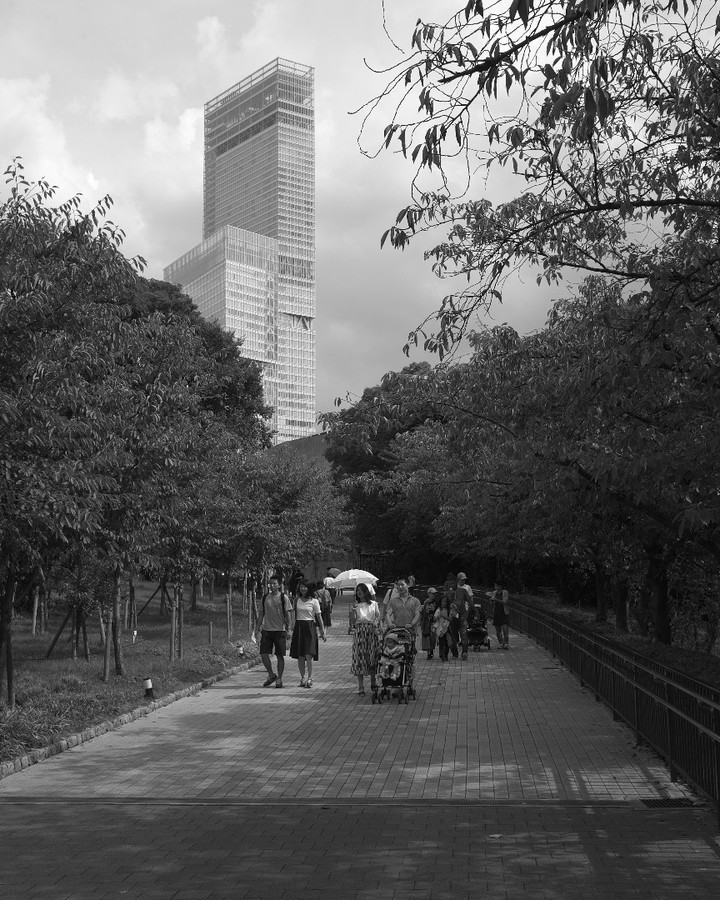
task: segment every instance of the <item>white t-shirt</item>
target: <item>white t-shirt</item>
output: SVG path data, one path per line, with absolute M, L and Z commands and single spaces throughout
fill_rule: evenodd
M 369 622 L 377 625 L 380 621 L 380 611 L 377 603 L 374 600 L 369 603 L 357 603 L 354 607 L 356 622 Z
M 320 617 L 321 613 L 320 603 L 317 598 L 309 598 L 307 601 L 299 598 L 296 601 L 296 621 L 314 621 L 316 615 Z

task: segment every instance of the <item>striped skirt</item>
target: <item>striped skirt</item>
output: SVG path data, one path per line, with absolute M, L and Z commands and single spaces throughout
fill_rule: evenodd
M 375 674 L 379 652 L 379 636 L 375 625 L 367 622 L 361 622 L 356 624 L 353 635 L 351 672 L 355 676 Z

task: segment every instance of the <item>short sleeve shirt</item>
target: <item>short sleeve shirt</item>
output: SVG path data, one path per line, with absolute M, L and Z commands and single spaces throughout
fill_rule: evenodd
M 469 610 L 474 607 L 473 592 L 469 585 L 465 584 L 458 586 L 455 592 L 455 602 L 461 619 L 468 618 Z
M 276 595 L 268 593 L 264 599 L 264 613 L 261 628 L 264 631 L 285 631 L 286 626 L 284 612 L 284 607 L 289 602 L 280 592 Z
M 318 599 L 313 597 L 307 600 L 297 599 L 296 604 L 296 621 L 313 621 L 315 617 L 321 615 L 321 609 Z
M 409 595 L 404 602 L 398 595 L 392 597 L 387 605 L 386 614 L 392 613 L 392 619 L 395 626 L 402 627 L 409 626 L 415 617 L 421 611 L 421 605 L 419 599 Z

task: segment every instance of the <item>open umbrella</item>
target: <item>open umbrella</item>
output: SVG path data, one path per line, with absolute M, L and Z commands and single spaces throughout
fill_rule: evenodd
M 338 574 L 329 585 L 338 590 L 350 588 L 356 588 L 358 584 L 364 583 L 372 587 L 378 582 L 378 578 L 367 571 L 356 569 L 350 569 Z
M 335 567 L 330 567 L 328 570 L 330 576 L 334 578 L 341 574 L 341 570 L 339 568 Z

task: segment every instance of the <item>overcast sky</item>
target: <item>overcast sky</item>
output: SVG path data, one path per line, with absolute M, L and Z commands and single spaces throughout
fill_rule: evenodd
M 21 154 L 29 178 L 46 177 L 60 188 L 61 198 L 82 191 L 86 209 L 107 192 L 116 201 L 111 218 L 126 231 L 125 255 L 142 255 L 147 261 L 146 275 L 161 279 L 163 267 L 201 241 L 203 103 L 278 56 L 315 66 L 316 87 L 318 412 L 332 408 L 333 399 L 377 383 L 384 372 L 407 364 L 401 349 L 411 328 L 438 306 L 449 285 L 433 276 L 419 246 L 403 252 L 379 248 L 380 236 L 408 200 L 412 165 L 387 152 L 372 160 L 361 155 L 357 145 L 360 117 L 347 114 L 383 88 L 385 79 L 368 71 L 364 59 L 377 69 L 399 59 L 384 31 L 380 0 L 38 0 L 5 0 L 3 7 L 3 52 L 0 64 L 0 161 L 4 166 Z M 396 42 L 407 49 L 417 17 L 442 20 L 465 3 L 455 0 L 386 0 L 388 28 Z M 548 303 L 530 277 L 512 290 L 494 318 L 526 331 L 543 326 Z M 378 120 L 375 141 L 380 143 L 383 122 Z M 474 185 L 474 195 L 481 196 L 486 186 Z

